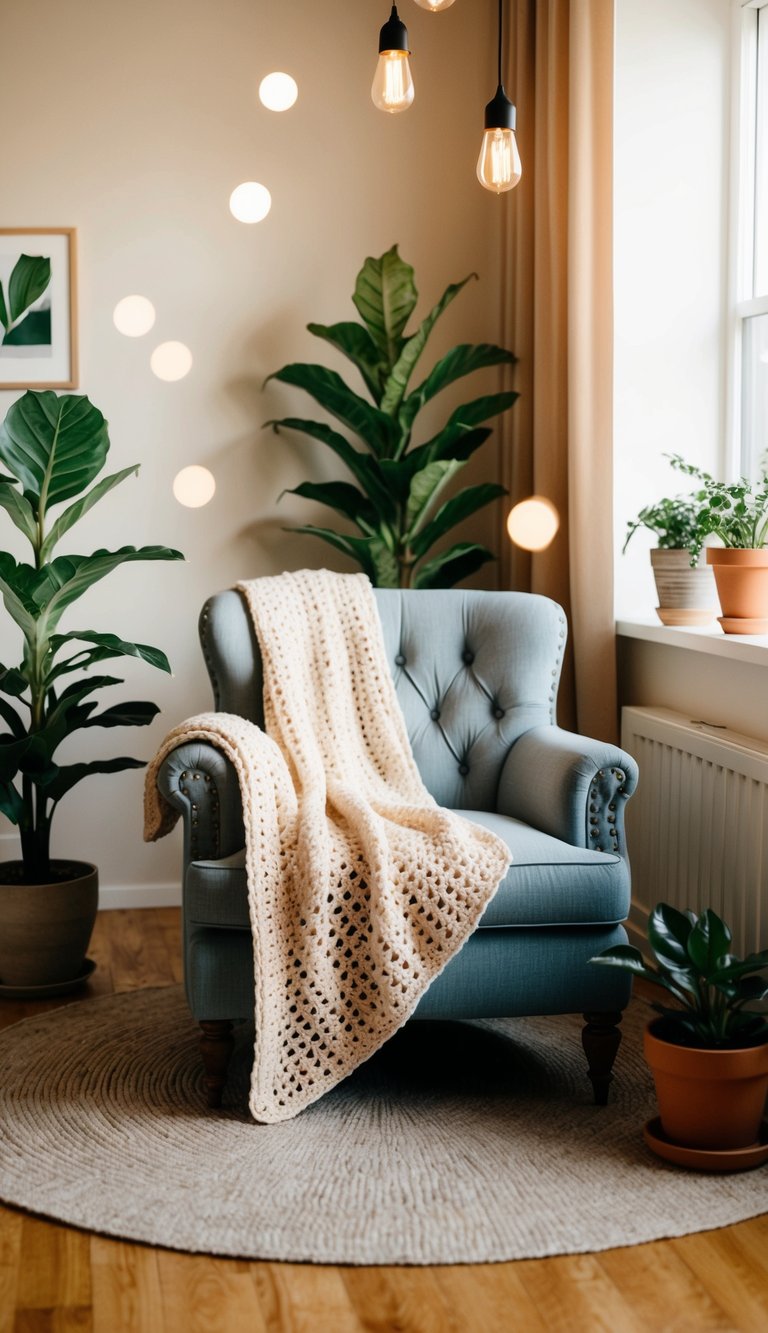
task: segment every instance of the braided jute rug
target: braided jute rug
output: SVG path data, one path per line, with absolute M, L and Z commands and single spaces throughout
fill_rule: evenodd
M 496 1261 L 609 1248 L 733 1223 L 768 1210 L 768 1168 L 723 1177 L 686 1172 L 655 1159 L 642 1144 L 641 1126 L 655 1111 L 652 1090 L 639 1049 L 644 1005 L 632 1005 L 609 1107 L 592 1106 L 576 1020 L 566 1018 L 511 1020 L 466 1024 L 412 1023 L 352 1077 L 290 1122 L 266 1126 L 253 1123 L 247 1112 L 247 1040 L 240 1045 L 223 1112 L 205 1109 L 196 1036 L 180 987 L 82 1001 L 19 1023 L 0 1034 L 0 1196 L 5 1202 L 91 1230 L 176 1249 L 247 1258 L 358 1264 L 431 1264 Z

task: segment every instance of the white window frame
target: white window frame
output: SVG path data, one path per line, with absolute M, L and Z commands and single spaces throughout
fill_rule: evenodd
M 729 242 L 729 344 L 730 352 L 727 376 L 727 471 L 734 477 L 746 470 L 745 443 L 743 436 L 743 380 L 742 351 L 745 319 L 758 315 L 768 315 L 768 293 L 754 296 L 756 144 L 758 15 L 764 9 L 760 24 L 768 23 L 768 0 L 734 0 L 733 25 L 733 108 L 731 138 L 731 184 Z M 768 86 L 761 85 L 761 96 L 768 101 Z

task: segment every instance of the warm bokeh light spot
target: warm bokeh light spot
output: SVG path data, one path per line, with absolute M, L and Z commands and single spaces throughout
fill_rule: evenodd
M 534 552 L 543 550 L 550 545 L 559 528 L 560 521 L 557 509 L 547 498 L 535 495 L 515 505 L 510 512 L 507 521 L 507 529 L 512 542 L 523 549 Z
M 155 322 L 156 316 L 155 309 L 151 301 L 142 295 L 133 294 L 123 298 L 118 302 L 113 311 L 113 321 L 117 330 L 124 335 L 130 337 L 141 337 L 151 330 Z
M 190 465 L 181 470 L 173 480 L 173 493 L 177 501 L 186 507 L 197 508 L 206 505 L 213 497 L 216 487 L 214 475 L 206 468 L 198 465 Z
M 264 77 L 259 86 L 259 99 L 266 108 L 275 112 L 282 112 L 291 108 L 296 102 L 298 95 L 298 87 L 294 78 L 285 72 L 275 71 Z
M 249 224 L 254 224 L 264 219 L 270 211 L 272 202 L 270 191 L 263 185 L 257 182 L 248 181 L 237 186 L 230 196 L 229 205 L 231 213 L 238 221 Z
M 170 382 L 180 380 L 188 374 L 192 366 L 193 359 L 189 348 L 183 343 L 176 341 L 168 341 L 157 346 L 152 353 L 150 361 L 152 371 L 159 379 Z

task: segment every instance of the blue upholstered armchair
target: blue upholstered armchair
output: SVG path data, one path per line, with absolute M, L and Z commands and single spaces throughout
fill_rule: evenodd
M 638 780 L 635 761 L 614 746 L 562 731 L 555 724 L 556 696 L 566 638 L 566 620 L 562 608 L 540 595 L 455 590 L 374 592 L 397 693 L 422 779 L 437 801 L 496 831 L 508 844 L 514 861 L 477 929 L 422 997 L 414 1018 L 462 1019 L 578 1012 L 584 1015 L 583 1041 L 596 1101 L 604 1104 L 620 1036 L 618 1025 L 630 995 L 630 981 L 620 970 L 589 966 L 590 957 L 627 939 L 622 925 L 630 903 L 630 879 L 624 839 L 624 808 Z M 244 862 L 244 833 L 238 783 L 233 769 L 215 748 L 195 743 L 180 746 L 166 760 L 158 777 L 163 794 L 182 812 L 184 832 L 183 917 L 186 992 L 193 1015 L 200 1023 L 209 1105 L 219 1105 L 232 1043 L 232 1024 L 253 1017 L 253 963 Z M 199 631 L 217 708 L 262 723 L 260 656 L 248 610 L 237 591 L 216 594 L 203 608 Z

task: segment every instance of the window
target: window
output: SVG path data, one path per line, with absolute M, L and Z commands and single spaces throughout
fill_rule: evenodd
M 768 0 L 747 0 L 742 9 L 742 29 L 738 171 L 738 225 L 739 251 L 736 284 L 736 364 L 740 369 L 736 376 L 736 404 L 735 419 L 741 444 L 741 471 L 753 478 L 768 470 Z

